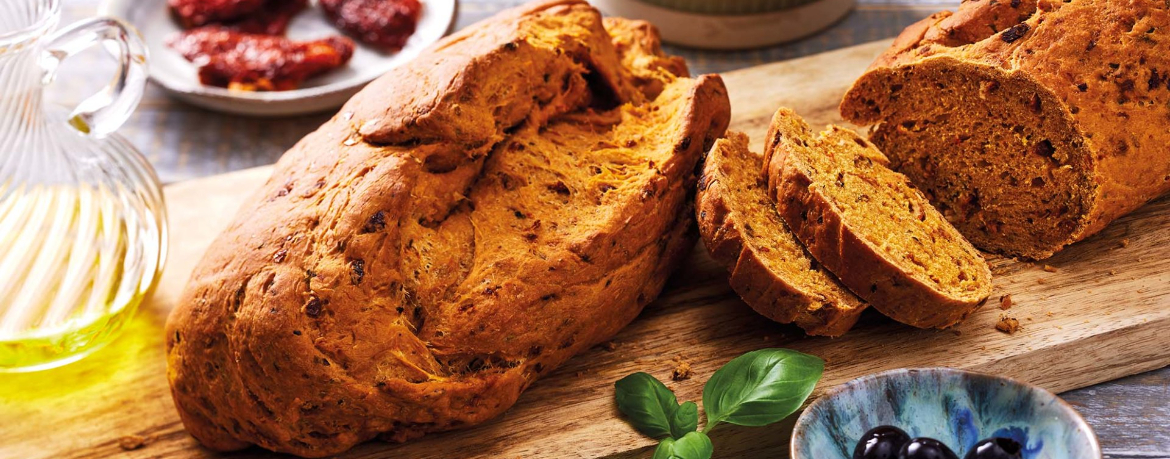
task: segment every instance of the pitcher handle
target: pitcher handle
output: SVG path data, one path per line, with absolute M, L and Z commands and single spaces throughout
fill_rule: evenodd
M 118 68 L 110 83 L 102 90 L 85 99 L 74 109 L 69 118 L 69 124 L 82 133 L 101 138 L 117 130 L 131 115 L 143 96 L 148 72 L 148 51 L 138 32 L 126 23 L 114 18 L 102 17 L 78 22 L 54 34 L 47 42 L 41 63 L 45 71 L 44 81 L 47 85 L 55 78 L 59 64 L 65 59 L 94 45 L 100 44 L 118 63 Z

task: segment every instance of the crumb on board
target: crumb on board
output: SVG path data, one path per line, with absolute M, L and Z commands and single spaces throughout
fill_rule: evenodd
M 1038 278 L 1037 281 L 1037 283 L 1042 285 L 1047 283 L 1046 279 L 1042 278 Z
M 999 306 L 1001 310 L 1007 310 L 1011 308 L 1013 304 L 1012 298 L 1011 294 L 1006 294 L 1001 296 L 999 301 L 1001 306 Z
M 1109 272 L 1108 272 L 1110 276 L 1115 276 L 1116 274 L 1116 270 L 1109 270 Z
M 127 435 L 122 437 L 118 440 L 118 444 L 121 449 L 127 451 L 136 450 L 145 446 L 148 442 L 148 438 L 138 435 Z
M 1127 238 L 1125 238 L 1121 240 L 1119 244 L 1121 248 L 1125 248 L 1129 246 L 1131 241 Z
M 1055 267 L 1050 265 L 1045 264 L 1044 266 L 1043 264 L 1043 270 L 1050 273 L 1054 273 L 1058 271 L 1059 270 Z
M 615 351 L 617 349 L 617 345 L 613 340 L 607 341 L 602 343 L 597 346 L 602 349 L 611 352 Z
M 1020 324 L 1018 320 L 1005 314 L 1001 314 L 999 321 L 995 324 L 995 328 L 1001 332 L 1011 335 L 1018 331 L 1020 328 Z
M 1052 317 L 1054 315 L 1053 312 L 1049 311 L 1045 313 L 1047 315 L 1045 316 Z
M 670 378 L 675 381 L 681 381 L 690 379 L 692 375 L 692 371 L 690 363 L 683 359 L 681 355 L 674 358 L 675 367 Z

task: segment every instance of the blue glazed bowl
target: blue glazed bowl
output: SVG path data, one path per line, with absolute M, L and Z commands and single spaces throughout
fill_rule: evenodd
M 859 438 L 869 429 L 882 425 L 892 425 L 903 429 L 912 437 L 929 437 L 942 441 L 963 458 L 975 443 L 987 437 L 1010 437 L 1024 445 L 1023 458 L 1028 459 L 1100 459 L 1102 455 L 1095 433 L 1073 408 L 1048 391 L 1010 379 L 946 368 L 892 370 L 855 379 L 822 396 L 807 408 L 797 421 L 791 443 L 791 459 L 850 459 Z

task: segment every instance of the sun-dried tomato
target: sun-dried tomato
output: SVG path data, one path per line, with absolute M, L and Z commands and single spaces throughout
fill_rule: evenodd
M 192 28 L 209 24 L 235 20 L 243 17 L 258 10 L 264 5 L 266 0 L 167 0 L 172 12 L 184 28 Z
M 320 5 L 335 25 L 358 40 L 386 51 L 396 51 L 404 47 L 410 36 L 414 33 L 421 12 L 422 6 L 418 0 L 320 0 Z
M 276 36 L 243 33 L 222 27 L 209 26 L 184 32 L 172 39 L 169 45 L 199 67 L 199 77 L 203 84 L 244 91 L 267 91 L 295 89 L 306 79 L 319 75 L 346 64 L 352 56 L 355 44 L 348 38 L 337 36 L 316 40 L 299 42 Z
M 292 18 L 308 7 L 308 0 L 268 0 L 260 9 L 235 22 L 225 23 L 224 25 L 241 32 L 258 34 L 277 35 L 284 35 Z
M 308 0 L 169 0 L 172 12 L 184 28 L 192 28 L 214 24 L 230 28 L 241 32 L 250 33 L 276 35 L 284 34 L 293 17 L 308 7 Z

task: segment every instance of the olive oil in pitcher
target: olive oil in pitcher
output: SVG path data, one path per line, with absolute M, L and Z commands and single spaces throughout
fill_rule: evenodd
M 146 76 L 146 50 L 135 33 L 117 20 L 99 18 L 85 21 L 51 34 L 59 15 L 58 0 L 29 0 L 0 3 L 0 371 L 28 371 L 56 366 L 79 359 L 112 340 L 130 318 L 158 278 L 166 249 L 165 212 L 160 188 L 151 166 L 130 144 L 111 132 L 123 123 L 141 98 Z M 42 90 L 62 59 L 98 43 L 121 63 L 116 76 L 104 91 L 82 102 L 72 114 L 43 106 Z

